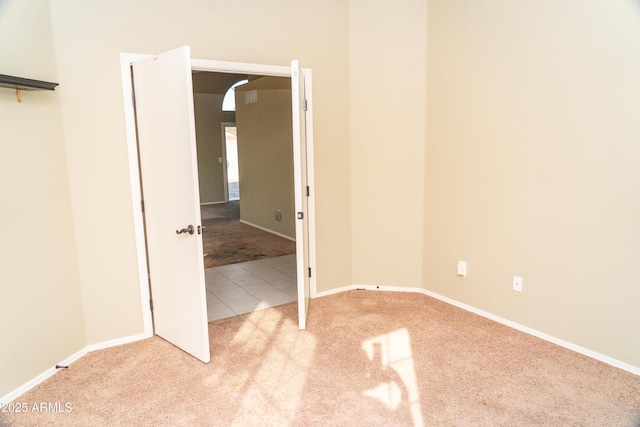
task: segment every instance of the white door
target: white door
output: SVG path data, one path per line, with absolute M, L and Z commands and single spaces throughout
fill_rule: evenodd
M 198 186 L 190 48 L 183 47 L 133 64 L 133 69 L 142 188 L 144 203 L 147 245 L 153 312 L 154 330 L 156 334 L 206 363 L 210 361 L 199 195 Z
M 308 187 L 306 141 L 306 119 L 305 86 L 304 76 L 297 60 L 293 60 L 291 64 L 293 138 L 294 171 L 295 208 L 297 217 L 296 222 L 297 283 L 298 289 L 298 307 L 299 329 L 305 329 L 307 313 L 309 304 L 310 292 L 309 252 L 307 247 L 309 239 L 308 214 Z

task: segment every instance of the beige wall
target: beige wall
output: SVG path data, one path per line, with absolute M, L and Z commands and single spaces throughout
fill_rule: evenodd
M 426 64 L 426 3 L 422 0 L 402 0 L 391 4 L 386 1 L 352 0 L 350 4 L 350 79 L 352 230 L 353 283 L 360 284 L 421 287 L 422 283 L 423 209 Z
M 59 79 L 66 89 L 60 95 L 70 178 L 72 203 L 88 341 L 92 344 L 140 333 L 142 329 L 140 291 L 134 242 L 131 197 L 119 57 L 120 52 L 158 53 L 189 44 L 194 58 L 280 65 L 288 65 L 293 58 L 298 58 L 304 66 L 312 68 L 319 82 L 314 88 L 316 159 L 317 169 L 316 186 L 318 241 L 318 279 L 320 291 L 351 283 L 350 246 L 342 237 L 349 234 L 350 211 L 348 121 L 348 81 L 347 14 L 346 5 L 337 0 L 309 3 L 236 1 L 232 2 L 217 0 L 206 2 L 192 0 L 173 2 L 109 0 L 50 0 L 53 32 Z M 338 239 L 343 242 L 337 250 L 333 245 Z
M 197 148 L 200 203 L 212 203 L 225 201 L 224 174 L 224 164 L 219 162 L 219 158 L 223 158 L 222 147 L 222 122 L 235 122 L 235 112 L 222 112 L 222 102 L 225 94 L 231 85 L 238 81 L 246 78 L 246 76 L 222 73 L 198 72 L 193 74 L 194 102 Z
M 427 140 L 425 158 L 425 228 L 424 278 L 425 288 L 640 368 L 640 270 L 637 265 L 640 258 L 640 131 L 640 7 L 637 1 L 545 1 L 477 2 L 469 0 L 431 0 L 428 12 L 428 85 Z M 457 259 L 468 261 L 468 277 L 462 281 L 455 275 Z M 522 294 L 511 290 L 513 274 L 524 277 Z
M 223 164 L 218 159 L 223 157 L 222 146 L 222 122 L 235 122 L 235 114 L 231 112 L 223 112 L 221 106 L 224 95 L 200 93 L 194 93 L 194 103 L 196 130 L 200 199 L 200 203 L 225 202 L 225 191 L 223 173 Z
M 279 77 L 262 77 L 240 86 L 236 87 L 236 117 L 240 182 L 240 212 L 241 220 L 295 239 L 292 115 L 291 108 L 291 79 Z M 245 104 L 244 99 L 246 91 L 257 91 L 258 102 Z M 275 215 L 276 210 L 282 211 L 282 221 L 276 221 Z
M 15 90 L 0 88 L 0 244 L 0 361 L 0 398 L 86 346 L 85 332 L 75 246 L 59 100 L 62 85 L 55 92 L 43 91 L 22 92 L 22 103 L 18 103 Z M 48 3 L 40 0 L 0 2 L 0 73 L 39 80 L 58 81 L 51 35 Z

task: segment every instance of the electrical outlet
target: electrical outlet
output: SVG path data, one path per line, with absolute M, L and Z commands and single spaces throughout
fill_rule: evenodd
M 463 261 L 458 261 L 457 270 L 457 275 L 464 277 L 466 277 L 467 273 L 467 263 Z
M 523 288 L 523 281 L 522 277 L 516 276 L 514 276 L 513 281 L 513 290 L 518 292 L 522 292 Z
M 278 221 L 282 221 L 282 211 L 280 210 L 276 210 L 275 213 L 275 220 Z

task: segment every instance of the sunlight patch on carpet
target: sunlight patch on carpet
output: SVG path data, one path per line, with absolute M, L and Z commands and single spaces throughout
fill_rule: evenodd
M 409 332 L 405 327 L 404 328 L 363 341 L 361 349 L 366 353 L 369 363 L 367 377 L 378 384 L 374 387 L 364 391 L 363 395 L 382 402 L 389 410 L 396 411 L 404 409 L 409 409 L 415 426 L 423 426 L 423 420 L 417 381 L 414 366 L 413 356 Z
M 261 362 L 248 371 L 240 387 L 243 391 L 242 400 L 237 410 L 238 418 L 246 419 L 247 414 L 253 413 L 257 419 L 263 420 L 266 425 L 290 425 L 296 418 L 316 347 L 316 339 L 312 334 L 297 330 L 297 323 L 274 310 L 250 313 L 233 340 L 234 344 L 239 344 L 253 352 Z M 295 331 L 292 333 L 281 333 L 284 331 Z

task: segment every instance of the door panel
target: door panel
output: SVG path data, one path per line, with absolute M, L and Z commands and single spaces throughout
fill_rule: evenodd
M 210 362 L 202 240 L 198 183 L 190 51 L 187 46 L 133 64 L 142 190 L 144 199 L 146 232 L 153 311 L 154 328 L 156 334 L 206 363 Z M 192 225 L 194 232 L 176 233 Z
M 291 77 L 292 91 L 293 150 L 294 158 L 294 175 L 295 207 L 298 219 L 296 221 L 296 238 L 298 302 L 299 329 L 305 329 L 310 296 L 309 255 L 308 244 L 309 240 L 307 187 L 308 183 L 307 174 L 306 131 L 305 90 L 304 76 L 297 60 L 293 60 L 291 65 L 292 69 Z

